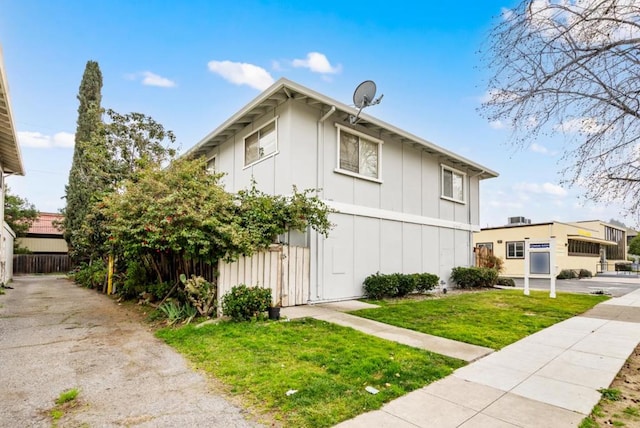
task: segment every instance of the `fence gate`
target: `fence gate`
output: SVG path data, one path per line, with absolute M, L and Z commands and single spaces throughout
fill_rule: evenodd
M 268 250 L 257 253 L 250 257 L 241 257 L 236 261 L 231 263 L 219 262 L 219 275 L 217 284 L 218 302 L 234 285 L 243 284 L 250 286 L 258 286 L 271 289 L 273 302 L 284 307 L 307 304 L 309 299 L 310 269 L 310 250 L 306 247 L 300 247 L 276 245 L 272 245 Z
M 48 254 L 22 254 L 13 256 L 13 274 L 37 274 L 60 273 L 67 273 L 70 269 L 70 260 L 68 254 L 58 254 L 54 255 Z

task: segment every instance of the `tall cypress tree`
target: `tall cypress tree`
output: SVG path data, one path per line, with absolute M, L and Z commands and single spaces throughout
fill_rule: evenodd
M 97 190 L 95 176 L 98 158 L 95 152 L 105 146 L 102 140 L 102 112 L 101 103 L 102 75 L 98 63 L 94 61 L 88 61 L 80 85 L 78 97 L 79 103 L 77 125 L 73 160 L 69 175 L 69 182 L 65 189 L 66 193 L 66 206 L 63 211 L 64 216 L 64 236 L 71 249 L 71 254 L 76 262 L 89 258 L 83 246 L 80 231 L 83 223 L 90 210 L 93 196 Z

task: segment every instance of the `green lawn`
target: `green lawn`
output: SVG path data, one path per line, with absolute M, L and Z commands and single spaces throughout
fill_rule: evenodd
M 185 355 L 198 367 L 210 373 L 230 387 L 232 393 L 241 395 L 244 401 L 259 412 L 266 412 L 286 426 L 297 427 L 327 427 L 370 410 L 379 408 L 384 403 L 450 374 L 455 369 L 462 366 L 464 362 L 369 336 L 351 329 L 311 319 L 286 322 L 219 323 L 196 329 L 192 326 L 157 331 L 157 335 Z M 381 391 L 375 396 L 365 391 L 365 386 L 371 386 Z M 286 396 L 288 390 L 298 390 L 296 394 Z
M 352 314 L 397 326 L 473 344 L 499 349 L 540 330 L 563 320 L 584 312 L 609 297 L 581 294 L 559 293 L 556 299 L 549 299 L 548 292 L 532 291 L 530 296 L 524 296 L 522 290 L 489 290 L 483 292 L 458 294 L 435 299 L 417 301 L 408 299 L 396 301 L 369 301 L 383 306 L 382 307 L 351 312 Z

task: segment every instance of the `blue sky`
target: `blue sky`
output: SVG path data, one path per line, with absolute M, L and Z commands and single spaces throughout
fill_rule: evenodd
M 349 105 L 354 88 L 363 80 L 374 79 L 384 101 L 366 112 L 499 172 L 501 177 L 481 182 L 481 227 L 504 225 L 507 217 L 523 215 L 537 222 L 553 220 L 566 221 L 616 218 L 631 224 L 638 220 L 623 218 L 616 204 L 583 204 L 581 188 L 563 188 L 558 185 L 562 140 L 541 141 L 521 150 L 510 146 L 510 130 L 499 123 L 488 123 L 475 111 L 485 95 L 486 74 L 478 51 L 486 47 L 486 36 L 503 9 L 515 5 L 511 0 L 446 2 L 330 1 L 318 2 L 281 1 L 115 1 L 101 2 L 67 1 L 0 0 L 0 36 L 9 82 L 14 117 L 27 176 L 7 179 L 13 193 L 28 198 L 40 211 L 57 211 L 64 206 L 63 194 L 71 162 L 77 115 L 77 92 L 87 59 L 98 61 L 103 74 L 103 106 L 124 113 L 135 111 L 145 113 L 175 132 L 183 151 L 189 148 L 254 97 L 271 81 L 283 76 Z

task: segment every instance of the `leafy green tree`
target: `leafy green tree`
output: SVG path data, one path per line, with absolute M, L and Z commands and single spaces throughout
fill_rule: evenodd
M 182 265 L 181 272 L 189 276 L 186 260 L 195 260 L 214 263 L 221 259 L 232 260 L 241 255 L 248 255 L 271 244 L 278 235 L 290 229 L 305 230 L 310 227 L 326 235 L 332 226 L 328 219 L 330 211 L 316 196 L 310 196 L 311 191 L 298 192 L 295 188 L 292 196 L 287 197 L 267 195 L 257 190 L 254 182 L 251 188 L 234 195 L 226 192 L 219 183 L 222 174 L 212 174 L 206 170 L 206 162 L 202 159 L 189 159 L 181 158 L 173 161 L 168 167 L 162 168 L 156 163 L 150 163 L 144 168 L 139 169 L 133 178 L 124 181 L 119 191 L 107 195 L 99 205 L 99 214 L 104 221 L 109 235 L 107 241 L 113 253 L 122 255 L 123 262 L 141 260 L 154 271 L 159 282 L 167 281 L 169 276 L 175 278 L 175 272 L 167 272 L 166 265 Z
M 26 199 L 10 193 L 10 189 L 6 186 L 5 191 L 5 199 L 4 206 L 5 220 L 9 226 L 15 233 L 17 237 L 25 237 L 29 229 L 38 216 L 38 212 L 33 204 L 32 204 Z M 23 253 L 28 252 L 28 250 L 18 245 L 18 241 L 14 240 L 14 253 Z
M 149 163 L 160 165 L 167 163 L 175 156 L 176 150 L 171 146 L 175 144 L 176 138 L 172 131 L 166 129 L 152 118 L 141 113 L 120 114 L 110 109 L 105 112 L 108 120 L 104 128 L 104 132 L 111 162 L 110 172 L 112 181 L 116 184 L 133 176 L 138 169 Z
M 85 260 L 90 258 L 81 233 L 81 228 L 90 209 L 93 197 L 104 187 L 104 170 L 101 166 L 106 159 L 106 147 L 102 138 L 101 99 L 102 76 L 98 63 L 94 61 L 88 61 L 83 75 L 78 94 L 79 106 L 73 159 L 68 182 L 65 191 L 66 205 L 63 210 L 64 218 L 64 236 L 70 248 L 70 253 L 76 261 Z
M 640 256 L 640 235 L 636 235 L 635 237 L 630 240 L 629 246 L 628 253 L 631 254 Z
M 247 230 L 252 240 L 252 247 L 257 249 L 264 248 L 273 243 L 277 236 L 291 230 L 305 232 L 308 226 L 326 236 L 332 227 L 327 214 L 332 211 L 318 198 L 313 189 L 307 189 L 301 192 L 294 186 L 292 195 L 288 197 L 277 195 L 269 195 L 257 189 L 257 183 L 252 179 L 251 188 L 239 191 L 237 195 L 237 217 L 242 228 Z
M 203 160 L 178 159 L 164 169 L 153 163 L 139 171 L 134 180 L 123 181 L 121 190 L 106 196 L 100 205 L 100 215 L 108 219 L 109 245 L 127 260 L 144 259 L 157 274 L 159 281 L 164 281 L 164 269 L 160 266 L 162 258 L 183 259 L 197 259 L 212 263 L 228 254 L 237 254 L 249 247 L 248 233 L 239 228 L 235 216 L 234 198 L 218 184 L 221 174 L 208 174 Z

